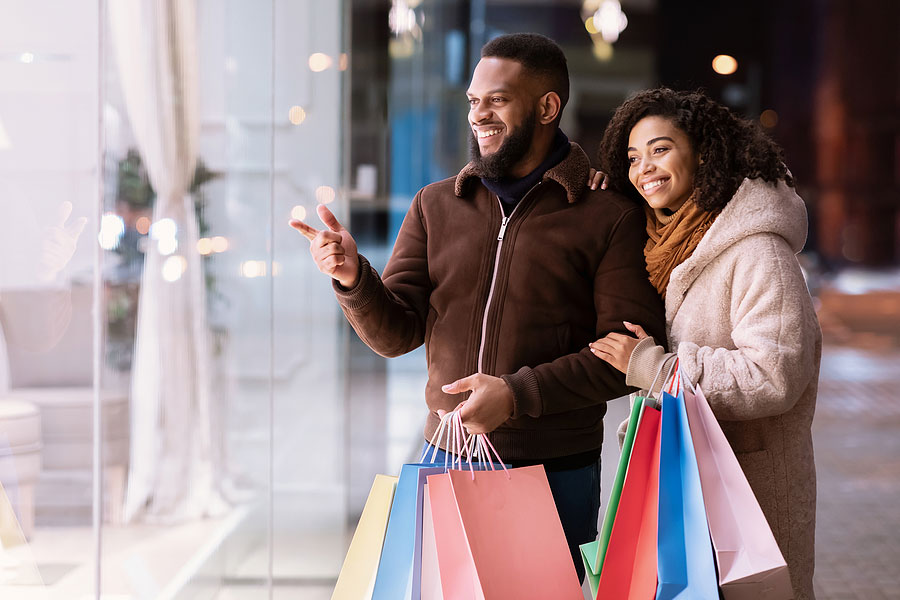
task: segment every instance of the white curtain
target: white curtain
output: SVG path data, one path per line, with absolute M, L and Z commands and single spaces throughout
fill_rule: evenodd
M 131 388 L 131 458 L 124 512 L 125 521 L 177 522 L 219 512 L 222 506 L 215 484 L 210 407 L 210 361 L 205 309 L 205 292 L 201 258 L 197 250 L 198 226 L 189 189 L 197 160 L 196 151 L 199 129 L 196 0 L 110 0 L 108 13 L 120 80 L 127 110 L 139 150 L 157 195 L 153 211 L 153 224 L 146 252 L 139 302 Z

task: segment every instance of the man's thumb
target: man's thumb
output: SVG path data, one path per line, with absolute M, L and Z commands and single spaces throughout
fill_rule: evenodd
M 449 384 L 442 386 L 442 391 L 449 394 L 455 394 L 465 392 L 473 389 L 472 382 L 474 375 L 470 375 L 470 376 L 457 380 Z
M 317 212 L 322 222 L 333 232 L 340 232 L 344 230 L 344 228 L 339 222 L 332 212 L 323 204 L 319 204 L 317 207 Z

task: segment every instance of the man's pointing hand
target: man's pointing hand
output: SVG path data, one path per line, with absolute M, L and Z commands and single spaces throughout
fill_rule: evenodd
M 326 225 L 327 229 L 321 231 L 314 228 L 300 220 L 292 219 L 289 224 L 310 241 L 310 252 L 319 270 L 335 279 L 343 287 L 349 289 L 355 287 L 359 279 L 359 261 L 357 247 L 355 241 L 350 234 L 339 222 L 330 210 L 325 206 L 320 204 L 317 208 L 317 212 L 322 222 Z

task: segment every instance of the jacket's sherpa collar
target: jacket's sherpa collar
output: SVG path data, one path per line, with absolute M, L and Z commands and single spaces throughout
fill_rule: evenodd
M 577 201 L 583 194 L 587 188 L 587 183 L 590 167 L 589 159 L 581 147 L 575 143 L 570 143 L 570 152 L 564 160 L 544 173 L 542 180 L 552 180 L 558 183 L 566 190 L 568 201 L 572 203 Z M 455 196 L 462 198 L 469 192 L 472 181 L 480 181 L 480 177 L 476 172 L 474 165 L 470 162 L 457 175 L 455 183 Z

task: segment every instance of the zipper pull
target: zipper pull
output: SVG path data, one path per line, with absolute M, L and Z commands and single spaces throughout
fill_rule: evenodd
M 510 218 L 505 215 L 502 220 L 501 226 L 499 231 L 497 240 L 501 242 L 504 238 L 505 232 Z

